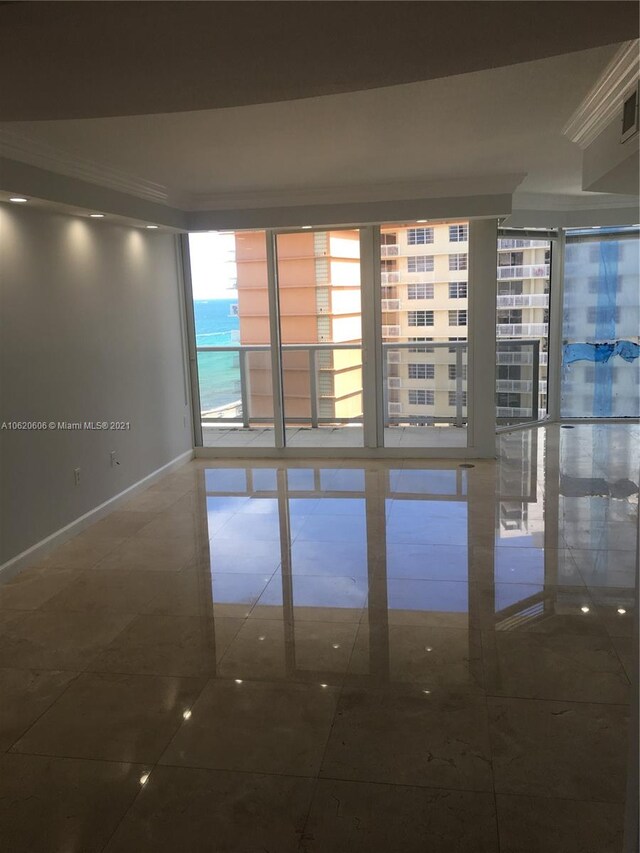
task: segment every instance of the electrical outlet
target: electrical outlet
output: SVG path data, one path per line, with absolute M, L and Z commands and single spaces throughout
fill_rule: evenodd
M 81 470 L 79 467 L 74 469 L 74 482 L 76 486 L 80 485 L 81 475 Z
M 110 461 L 111 467 L 115 467 L 119 465 L 120 464 L 117 458 L 117 452 L 115 451 L 111 451 L 110 454 Z

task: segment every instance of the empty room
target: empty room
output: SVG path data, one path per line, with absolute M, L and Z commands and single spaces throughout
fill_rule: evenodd
M 640 471 L 639 9 L 625 0 L 230 2 L 5 2 L 0 7 L 0 848 L 14 853 L 638 853 L 638 506 Z

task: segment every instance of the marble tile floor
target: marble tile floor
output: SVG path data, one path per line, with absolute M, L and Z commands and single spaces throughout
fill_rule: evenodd
M 622 425 L 539 428 L 500 436 L 497 461 L 474 461 L 469 469 L 453 461 L 194 461 L 168 476 L 0 586 L 0 839 L 11 853 L 164 853 L 396 853 L 620 853 L 625 815 L 631 696 L 638 665 L 635 621 L 639 427 Z

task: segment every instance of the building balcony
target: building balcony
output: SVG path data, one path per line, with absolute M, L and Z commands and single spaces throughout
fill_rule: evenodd
M 545 309 L 549 307 L 549 294 L 506 294 L 497 296 L 497 307 L 500 308 L 541 308 Z
M 517 418 L 527 419 L 531 417 L 531 409 L 524 407 L 502 407 L 498 406 L 496 410 L 497 417 L 506 419 Z
M 532 265 L 510 266 L 498 267 L 497 272 L 497 276 L 498 280 L 512 279 L 519 280 L 533 278 L 548 278 L 550 273 L 550 264 L 540 264 L 538 265 Z
M 549 244 L 548 240 L 535 240 L 517 239 L 505 238 L 507 239 L 498 238 L 498 251 L 531 248 L 548 248 Z
M 381 245 L 381 258 L 391 257 L 395 257 L 399 256 L 399 245 Z
M 383 312 L 396 312 L 400 310 L 401 304 L 400 299 L 381 299 L 381 308 Z
M 400 337 L 401 331 L 401 327 L 398 325 L 382 325 L 382 338 L 394 338 Z
M 511 337 L 520 338 L 535 338 L 546 337 L 548 334 L 548 323 L 531 323 L 527 324 L 497 324 L 497 338 L 507 338 Z
M 532 391 L 533 383 L 531 379 L 498 379 L 496 382 L 496 390 L 499 392 L 506 392 L 529 393 Z

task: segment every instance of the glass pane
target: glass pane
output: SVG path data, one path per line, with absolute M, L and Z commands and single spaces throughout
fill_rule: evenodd
M 382 226 L 381 233 L 382 320 L 385 446 L 466 446 L 467 399 L 468 255 L 468 222 L 416 222 Z
M 563 356 L 561 390 L 561 417 L 638 417 L 640 413 L 640 381 L 639 352 L 640 308 L 638 227 L 624 230 L 608 229 L 569 232 L 567 236 L 564 271 Z
M 265 232 L 208 232 L 189 235 L 189 239 L 202 426 L 204 446 L 273 446 L 274 442 Z
M 496 418 L 499 425 L 519 423 L 546 417 L 551 243 L 545 239 L 524 239 L 509 237 L 498 237 L 497 298 L 497 319 Z
M 278 281 L 282 352 L 284 414 L 287 446 L 363 446 L 362 340 L 359 230 L 305 231 L 277 235 Z

